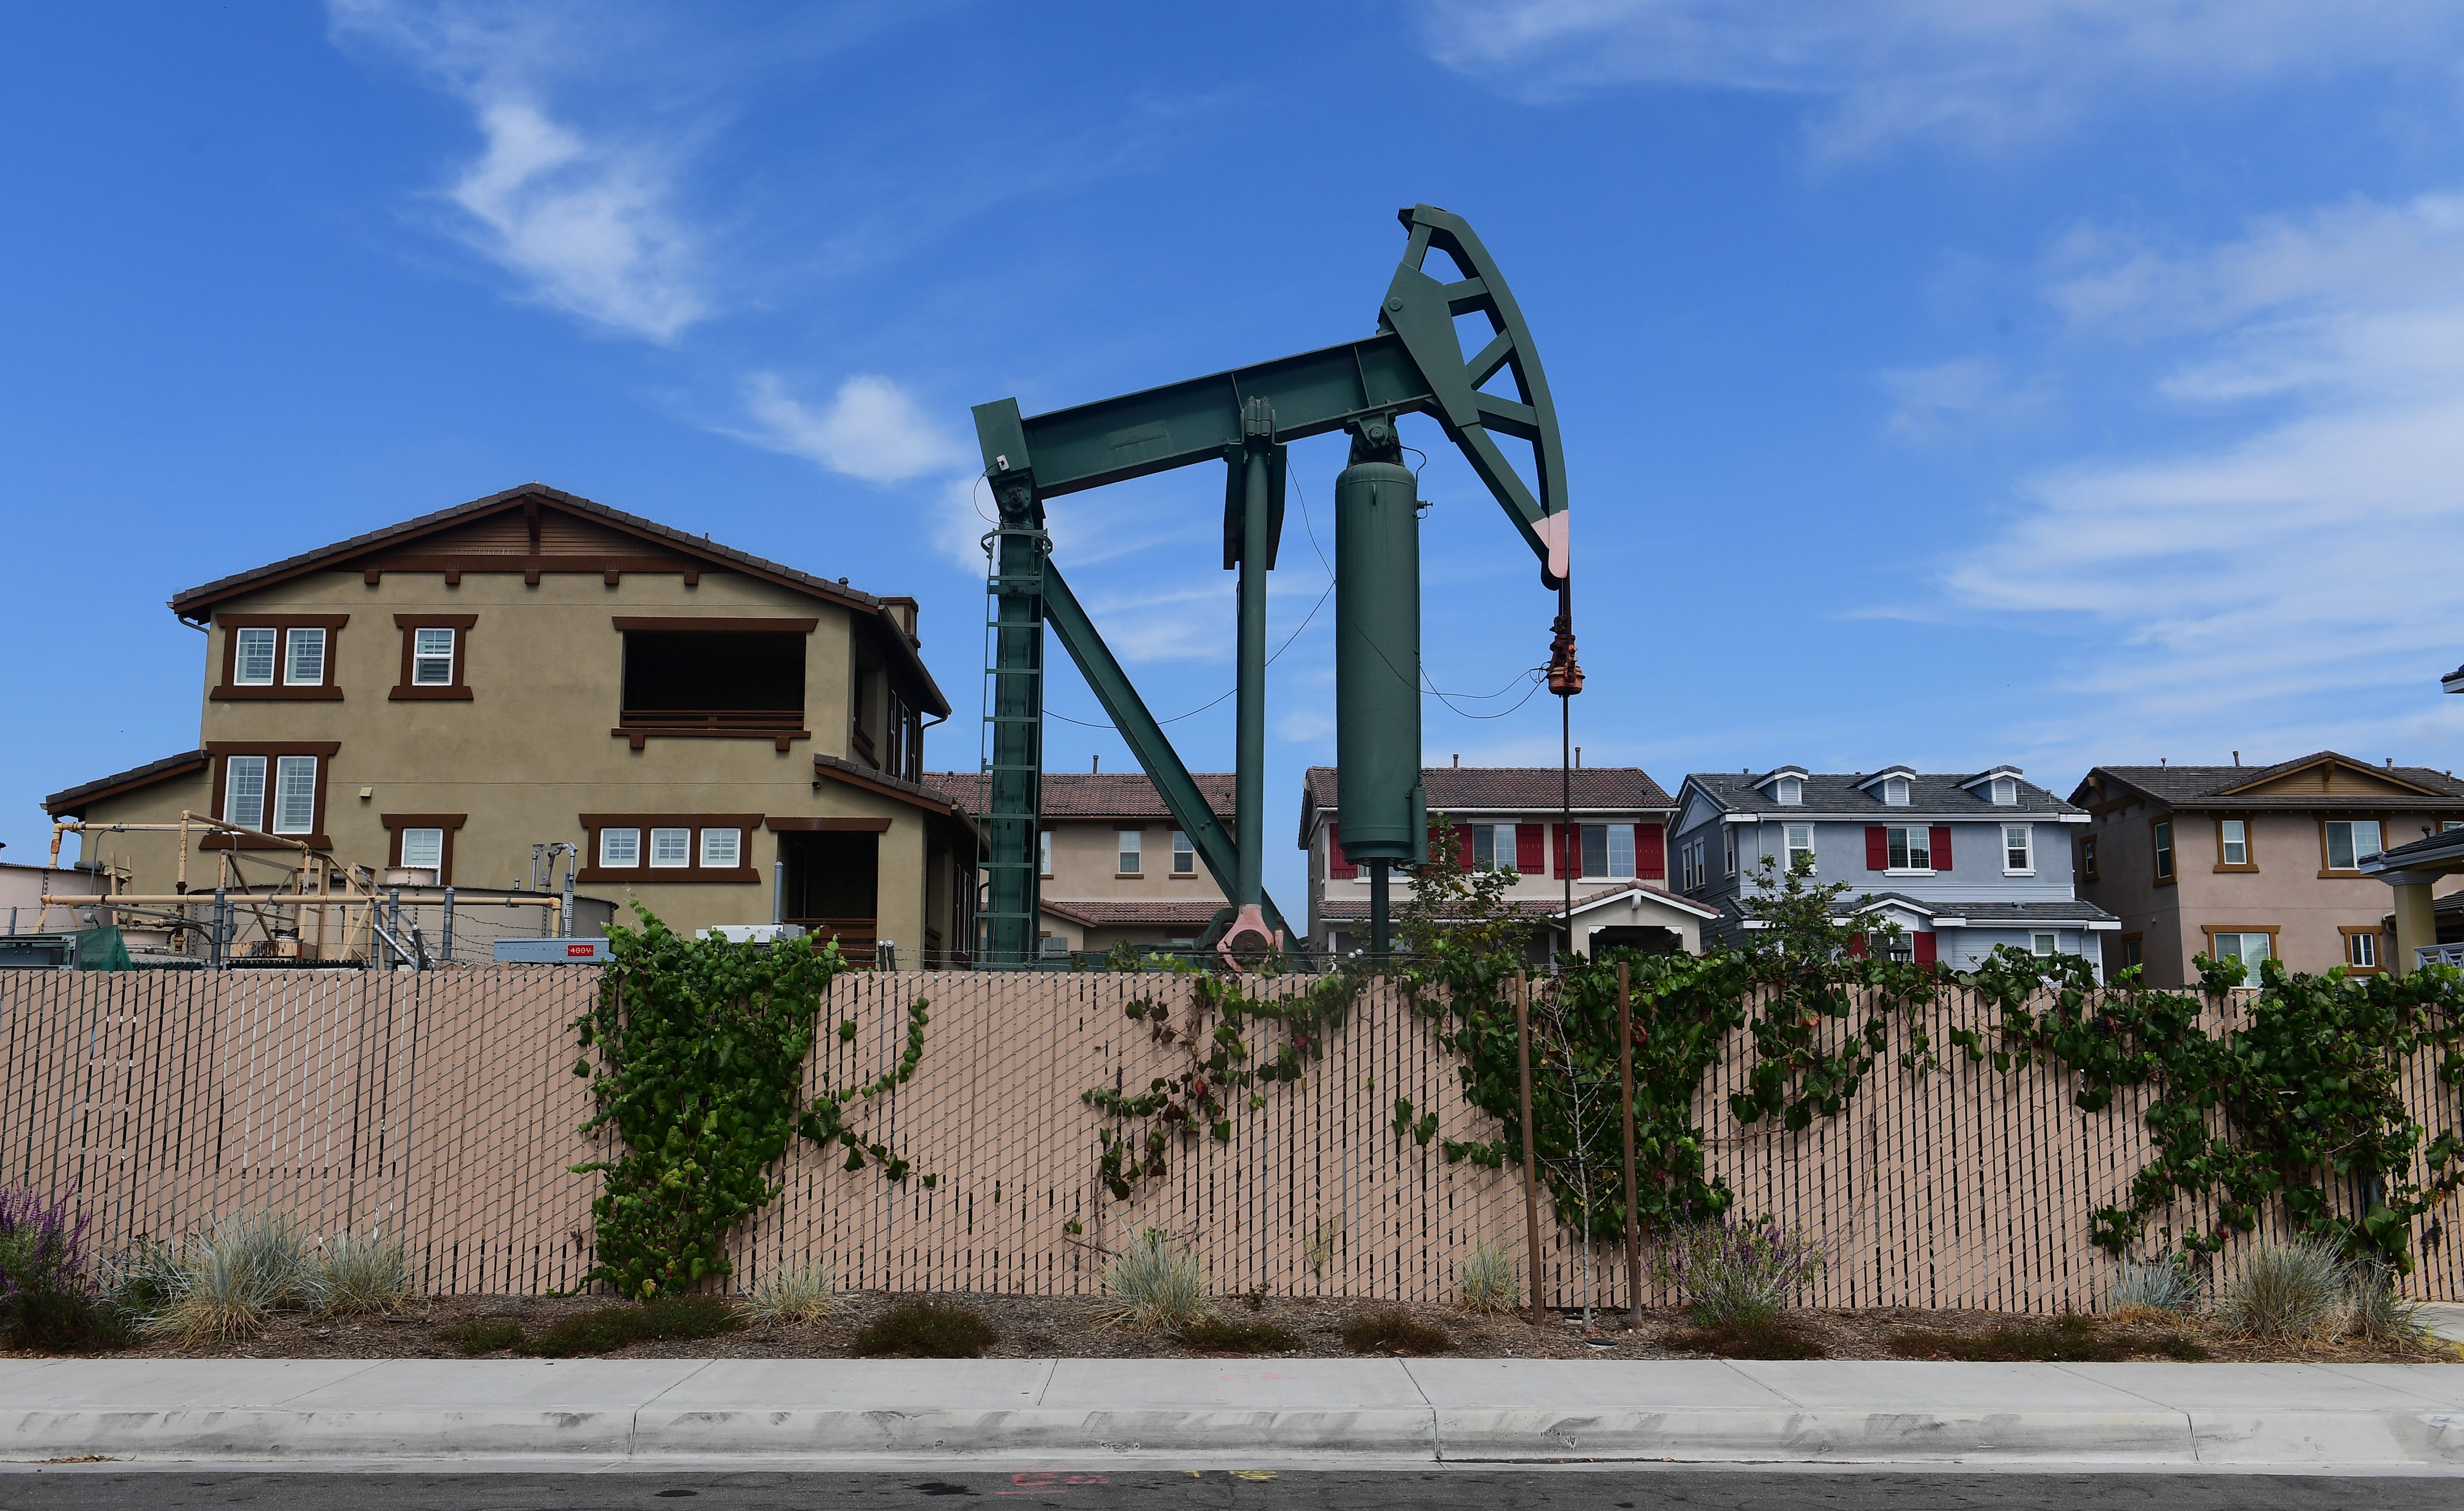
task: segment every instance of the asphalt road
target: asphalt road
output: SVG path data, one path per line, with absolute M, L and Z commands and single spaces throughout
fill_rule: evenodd
M 1576 1471 L 1164 1472 L 904 1475 L 742 1473 L 558 1475 L 396 1473 L 373 1475 L 62 1472 L 0 1474 L 0 1511 L 167 1511 L 235 1506 L 352 1511 L 882 1511 L 966 1502 L 1088 1511 L 1373 1511 L 1459 1507 L 1465 1511 L 1961 1511 L 1972 1507 L 2000 1511 L 2277 1511 L 2290 1507 L 2447 1511 L 2464 1503 L 2464 1482 L 2454 1478 L 2260 1476 L 1815 1473 L 1604 1469 Z

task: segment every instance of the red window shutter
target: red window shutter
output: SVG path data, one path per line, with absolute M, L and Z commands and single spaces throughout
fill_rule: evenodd
M 1579 854 L 1570 855 L 1569 842 L 1570 836 L 1569 826 L 1563 823 L 1549 824 L 1553 861 L 1553 875 L 1562 878 L 1577 874 Z
M 1937 937 L 1934 931 L 1918 931 L 1913 934 L 1914 957 L 1915 963 L 1922 966 L 1929 966 L 1937 963 Z
M 1882 826 L 1867 826 L 1865 831 L 1866 846 L 1866 865 L 1869 870 L 1881 871 L 1888 869 L 1889 847 L 1886 828 Z
M 1867 953 L 1866 935 L 1862 931 L 1852 933 L 1848 943 L 1848 954 L 1853 957 L 1863 957 Z
M 1357 874 L 1357 867 L 1349 862 L 1343 851 L 1339 837 L 1339 825 L 1329 824 L 1329 878 L 1333 879 L 1353 879 Z
M 1930 828 L 1930 850 L 1933 869 L 1938 872 L 1949 872 L 1952 868 L 1951 829 L 1947 826 L 1937 825 Z
M 1659 824 L 1636 824 L 1635 852 L 1638 880 L 1666 880 L 1664 832 Z
M 1516 828 L 1516 851 L 1515 865 L 1518 872 L 1528 876 L 1543 875 L 1544 854 L 1544 826 L 1536 823 L 1517 823 Z
M 1470 827 L 1466 825 L 1456 828 L 1458 865 L 1465 873 L 1475 868 L 1474 842 Z

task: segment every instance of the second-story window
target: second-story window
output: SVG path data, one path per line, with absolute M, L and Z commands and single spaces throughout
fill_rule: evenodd
M 219 682 L 209 693 L 212 699 L 338 699 L 342 695 L 334 679 L 335 644 L 348 615 L 267 615 L 241 622 L 216 617 L 224 635 L 224 660 Z
M 326 659 L 327 632 L 320 626 L 296 626 L 285 631 L 285 660 L 284 682 L 286 686 L 320 687 L 326 681 Z
M 1933 868 L 1929 830 L 1921 826 L 1893 827 L 1887 829 L 1887 843 L 1888 868 L 1894 870 L 1928 870 Z
M 2249 863 L 2247 821 L 2237 819 L 2219 820 L 2219 835 L 2220 864 L 2229 866 L 2246 866 Z
M 2095 836 L 2082 836 L 2079 848 L 2081 878 L 2088 881 L 2100 880 L 2098 865 L 2097 842 Z
M 1737 842 L 1735 827 L 1729 824 L 1723 829 L 1725 868 L 1724 875 L 1733 877 L 1738 873 Z
M 1815 865 L 1814 826 L 1809 823 L 1790 823 L 1785 826 L 1786 865 L 1793 871 L 1802 865 L 1810 869 Z
M 2332 821 L 2325 823 L 2325 868 L 2329 870 L 2352 870 L 2382 853 L 2381 825 L 2378 821 Z
M 412 685 L 422 687 L 444 687 L 452 685 L 455 680 L 454 673 L 456 633 L 452 627 L 418 627 L 413 629 Z
M 272 686 L 274 682 L 278 631 L 270 627 L 250 626 L 233 629 L 234 645 L 232 685 L 243 687 Z
M 222 817 L 229 822 L 252 829 L 264 829 L 266 780 L 270 757 L 262 756 L 232 756 L 226 758 L 225 795 Z
M 1122 829 L 1117 831 L 1116 872 L 1123 877 L 1142 875 L 1142 831 L 1135 829 Z
M 1581 826 L 1581 876 L 1587 877 L 1623 878 L 1635 876 L 1634 826 L 1630 824 L 1588 824 Z
M 2002 826 L 2006 873 L 2032 873 L 2034 868 L 2032 842 L 2032 826 L 2027 824 L 2006 824 Z
M 2174 877 L 2174 858 L 2170 820 L 2157 820 L 2151 826 L 2154 876 L 2160 880 L 2168 880 Z
M 1172 874 L 1176 876 L 1195 876 L 1197 869 L 1197 859 L 1193 845 L 1186 832 L 1176 829 L 1173 833 Z
M 1480 871 L 1503 871 L 1517 869 L 1517 832 L 1515 824 L 1478 824 L 1472 826 L 1473 868 Z
M 1041 876 L 1047 878 L 1053 875 L 1052 859 L 1052 833 L 1049 829 L 1039 831 L 1039 868 Z

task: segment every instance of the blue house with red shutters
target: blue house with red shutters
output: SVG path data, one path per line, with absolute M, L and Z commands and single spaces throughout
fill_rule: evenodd
M 1933 775 L 1896 765 L 1871 774 L 1819 774 L 1785 765 L 1763 774 L 1691 773 L 1681 786 L 1668 840 L 1669 884 L 1675 894 L 1718 909 L 1721 918 L 1704 926 L 1705 944 L 1742 943 L 1762 926 L 1754 905 L 1764 878 L 1810 858 L 1815 885 L 1847 882 L 1841 914 L 1895 921 L 1902 931 L 1891 948 L 1904 958 L 1969 970 L 2000 944 L 2040 954 L 2076 954 L 2101 968 L 2101 934 L 2120 930 L 2119 919 L 2075 895 L 2071 826 L 2087 824 L 2089 813 L 2026 780 L 2018 767 L 2001 766 L 1964 776 Z

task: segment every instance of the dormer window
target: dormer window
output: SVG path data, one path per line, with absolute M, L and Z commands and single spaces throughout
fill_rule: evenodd
M 1796 777 L 1782 777 L 1774 785 L 1775 800 L 1782 805 L 1800 805 L 1802 800 L 1802 782 Z
M 1885 779 L 1882 786 L 1883 799 L 1887 805 L 1905 806 L 1909 801 L 1909 783 L 1905 777 L 1894 777 Z
M 2016 785 L 2014 779 L 2008 777 L 1995 777 L 1991 784 L 1991 801 L 1995 805 L 2016 805 Z

